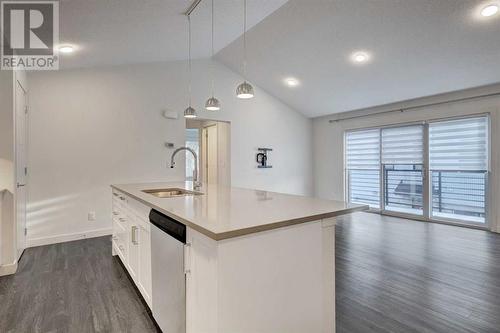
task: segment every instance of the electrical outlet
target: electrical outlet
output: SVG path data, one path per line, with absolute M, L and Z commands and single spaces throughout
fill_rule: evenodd
M 96 219 L 96 212 L 94 211 L 90 211 L 92 212 L 88 212 L 88 221 L 95 221 Z

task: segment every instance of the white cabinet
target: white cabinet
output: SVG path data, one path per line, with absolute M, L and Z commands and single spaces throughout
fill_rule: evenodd
M 151 241 L 150 228 L 142 224 L 141 224 L 138 230 L 139 238 L 138 236 L 139 246 L 139 272 L 138 287 L 149 306 L 151 307 L 152 284 L 151 263 Z
M 139 253 L 138 230 L 139 229 L 135 220 L 131 215 L 128 220 L 128 231 L 127 235 L 128 239 L 128 261 L 129 273 L 134 281 L 137 283 L 139 275 Z
M 112 195 L 113 245 L 113 255 L 118 255 L 123 264 L 148 305 L 151 307 L 152 284 L 151 269 L 151 244 L 150 235 L 149 212 L 150 208 L 122 193 L 113 189 Z

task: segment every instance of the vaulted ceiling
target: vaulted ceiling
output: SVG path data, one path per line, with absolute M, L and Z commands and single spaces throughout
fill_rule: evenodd
M 63 68 L 85 67 L 165 61 L 183 60 L 187 58 L 187 19 L 183 14 L 194 0 L 61 0 L 60 5 L 60 44 L 74 44 L 78 46 L 78 52 L 62 57 L 61 64 Z M 215 48 L 216 52 L 240 36 L 243 31 L 243 0 L 214 0 L 215 14 Z M 203 0 L 192 14 L 192 53 L 194 58 L 210 58 L 211 24 L 211 0 Z M 287 0 L 248 0 L 248 24 L 251 28 L 268 15 L 284 4 Z
M 500 14 L 489 18 L 482 17 L 479 12 L 486 4 L 500 3 L 500 0 L 481 1 L 473 0 L 329 0 L 291 0 L 253 28 L 248 34 L 248 78 L 299 111 L 311 117 L 346 111 L 500 82 Z M 231 68 L 241 72 L 241 54 L 242 42 L 239 38 L 217 54 L 217 59 Z M 360 50 L 371 53 L 372 59 L 363 65 L 355 65 L 350 58 L 351 53 Z M 300 80 L 300 85 L 294 88 L 287 87 L 282 81 L 289 76 Z
M 308 117 L 312 117 L 362 108 L 500 82 L 500 15 L 488 18 L 479 15 L 479 10 L 491 2 L 500 4 L 499 0 L 347 0 L 248 0 L 248 76 L 250 80 Z M 62 67 L 67 68 L 178 60 L 187 59 L 187 20 L 182 14 L 191 4 L 192 0 L 61 0 L 60 19 L 61 43 L 75 43 L 79 48 L 78 52 L 62 58 Z M 242 55 L 242 0 L 215 0 L 215 38 L 216 60 L 241 73 Z M 194 58 L 206 58 L 210 56 L 210 0 L 203 0 L 192 16 Z M 371 60 L 361 65 L 353 63 L 349 56 L 356 51 L 370 52 Z M 282 80 L 293 76 L 301 82 L 296 88 L 287 87 Z

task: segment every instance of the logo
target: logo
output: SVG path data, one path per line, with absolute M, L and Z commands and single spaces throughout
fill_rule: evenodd
M 4 70 L 19 69 L 30 70 L 58 70 L 58 51 L 56 47 L 59 41 L 59 1 L 1 1 L 1 68 Z

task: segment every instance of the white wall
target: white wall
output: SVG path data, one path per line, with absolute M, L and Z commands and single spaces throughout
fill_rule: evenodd
M 480 113 L 491 113 L 491 171 L 490 184 L 491 230 L 500 232 L 500 206 L 496 203 L 500 202 L 500 146 L 500 96 L 459 102 L 451 103 L 404 112 L 388 113 L 380 115 L 373 115 L 360 118 L 329 123 L 329 119 L 335 119 L 332 115 L 313 119 L 314 170 L 315 182 L 315 195 L 319 197 L 338 200 L 344 200 L 343 135 L 345 130 L 386 125 L 431 119 L 435 119 Z M 360 115 L 407 107 L 413 104 L 424 104 L 441 101 L 496 92 L 500 92 L 500 85 L 498 85 L 449 94 L 420 99 L 416 101 L 404 102 L 376 108 L 368 109 L 342 116 Z
M 185 124 L 181 113 L 187 105 L 187 78 L 185 61 L 154 64 L 110 67 L 52 72 L 36 72 L 30 74 L 31 133 L 30 162 L 30 198 L 28 218 L 28 237 L 31 245 L 47 243 L 90 235 L 107 233 L 110 229 L 110 195 L 109 184 L 118 183 L 180 180 L 185 178 L 181 162 L 175 170 L 165 167 L 172 151 L 164 148 L 164 141 L 174 142 L 178 146 L 183 145 Z M 216 64 L 216 96 L 221 100 L 223 108 L 220 112 L 202 111 L 209 89 L 209 61 L 202 60 L 193 63 L 193 104 L 203 118 L 231 121 L 231 170 L 233 186 L 263 189 L 298 194 L 312 194 L 312 122 L 257 87 L 255 99 L 241 101 L 235 97 L 235 88 L 242 78 L 224 66 Z M 256 169 L 255 154 L 258 146 L 266 146 L 274 149 L 270 158 L 274 169 Z M 161 110 L 166 108 L 179 111 L 179 120 L 167 120 L 161 116 Z M 93 222 L 86 221 L 89 210 L 97 212 L 97 220 Z

